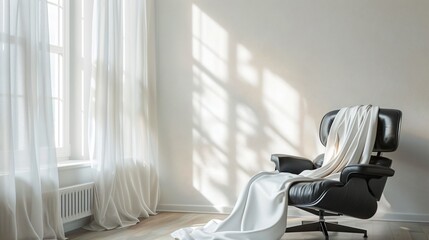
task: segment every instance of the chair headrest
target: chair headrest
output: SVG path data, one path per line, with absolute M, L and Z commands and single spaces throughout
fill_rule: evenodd
M 392 152 L 396 150 L 398 146 L 402 113 L 400 110 L 392 109 L 385 109 L 379 108 L 378 118 L 377 133 L 375 142 L 373 152 Z M 335 110 L 326 114 L 322 119 L 319 131 L 319 135 L 321 143 L 326 147 L 327 138 L 331 127 L 336 115 L 340 110 Z

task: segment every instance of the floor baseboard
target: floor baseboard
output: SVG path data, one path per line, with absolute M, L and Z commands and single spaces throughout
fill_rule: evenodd
M 224 206 L 202 205 L 191 205 L 169 204 L 159 204 L 157 210 L 159 212 L 178 212 L 199 213 L 208 213 L 212 214 L 215 213 L 224 214 L 230 214 L 233 208 L 228 206 Z
M 90 218 L 91 217 L 86 217 L 84 218 L 78 219 L 64 224 L 63 226 L 64 228 L 64 232 L 66 232 L 66 233 L 80 228 L 88 224 L 89 224 Z

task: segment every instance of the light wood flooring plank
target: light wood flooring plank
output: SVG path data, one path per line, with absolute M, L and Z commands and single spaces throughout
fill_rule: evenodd
M 142 222 L 134 226 L 122 229 L 100 232 L 92 232 L 81 229 L 65 235 L 72 240 L 166 240 L 172 240 L 170 233 L 180 228 L 192 226 L 199 226 L 203 225 L 212 219 L 223 219 L 228 215 L 216 214 L 176 213 L 159 213 L 158 215 L 142 220 Z M 366 229 L 368 232 L 368 240 L 429 240 L 429 223 L 390 222 L 384 221 L 360 220 L 343 220 L 343 222 L 340 217 L 338 223 L 354 227 Z M 281 240 L 292 239 L 321 240 L 325 239 L 321 232 L 310 232 L 306 233 L 288 233 L 283 236 Z M 364 239 L 362 234 L 342 233 L 330 233 L 330 239 L 334 240 L 339 239 L 343 240 L 348 239 L 355 240 L 360 240 Z M 288 226 L 298 225 L 303 220 L 308 220 L 308 218 L 288 218 Z

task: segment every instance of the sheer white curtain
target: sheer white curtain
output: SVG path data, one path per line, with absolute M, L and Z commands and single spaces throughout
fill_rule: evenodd
M 55 150 L 49 64 L 49 47 L 47 13 L 46 0 L 0 0 L 0 149 L 0 239 L 64 239 L 64 233 L 59 208 L 57 163 Z
M 147 217 L 155 213 L 158 201 L 157 142 L 155 79 L 150 73 L 153 60 L 150 33 L 151 29 L 150 14 L 153 5 L 144 0 L 95 0 L 93 8 L 92 55 L 93 63 L 89 109 L 90 154 L 95 172 L 95 181 L 96 187 L 94 220 L 87 228 L 94 230 L 102 230 L 128 226 L 136 224 L 141 217 Z

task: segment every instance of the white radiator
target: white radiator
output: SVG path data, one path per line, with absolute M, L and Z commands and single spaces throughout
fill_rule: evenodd
M 94 183 L 86 183 L 88 184 L 83 184 L 59 189 L 60 194 L 61 208 L 61 216 L 64 224 L 78 219 L 80 219 L 92 215 L 92 211 L 94 191 Z

